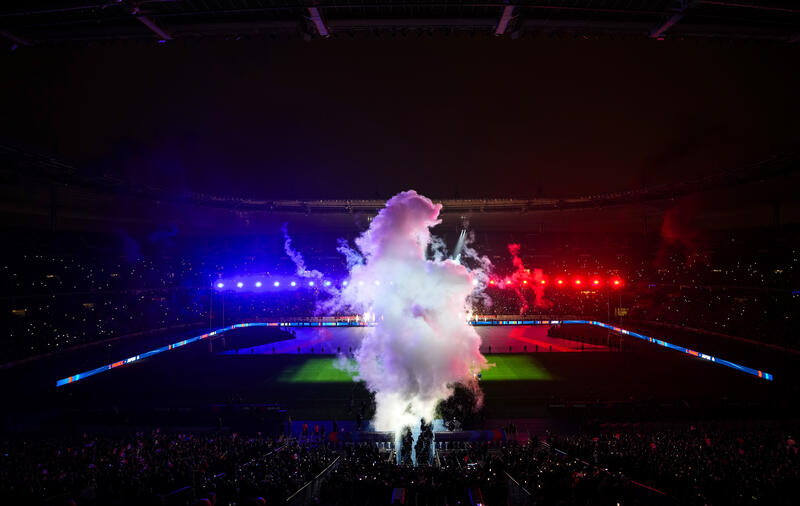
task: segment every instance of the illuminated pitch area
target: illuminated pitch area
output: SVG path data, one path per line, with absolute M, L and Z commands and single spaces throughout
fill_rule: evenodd
M 224 354 L 260 354 L 307 353 L 322 354 L 349 353 L 356 350 L 367 329 L 363 328 L 293 328 L 296 335 L 295 339 L 249 347 L 236 348 L 235 339 L 231 340 Z M 546 325 L 499 327 L 490 326 L 475 328 L 482 340 L 481 351 L 487 353 L 552 351 L 557 352 L 608 351 L 608 346 L 587 343 L 583 345 L 576 341 L 556 338 L 546 335 L 550 326 Z
M 549 381 L 553 379 L 553 375 L 533 356 L 529 354 L 491 354 L 486 356 L 491 367 L 482 373 L 481 381 Z M 336 359 L 332 357 L 310 357 L 300 362 L 285 366 L 278 377 L 278 381 L 284 383 L 341 383 L 353 381 L 353 374 L 336 367 Z

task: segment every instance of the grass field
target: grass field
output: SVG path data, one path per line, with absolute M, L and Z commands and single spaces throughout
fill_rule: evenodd
M 495 354 L 493 355 L 486 355 L 488 362 L 494 365 L 482 373 L 482 381 L 514 381 L 519 380 L 532 381 L 551 381 L 553 377 L 548 370 L 541 365 L 533 356 L 525 354 L 517 355 L 505 355 Z
M 548 381 L 553 379 L 552 375 L 532 355 L 509 355 L 495 354 L 486 356 L 492 366 L 482 374 L 482 381 Z M 296 364 L 287 365 L 279 374 L 278 381 L 286 383 L 334 383 L 351 382 L 353 375 L 334 366 L 335 359 L 331 357 L 313 357 Z
M 287 365 L 278 377 L 278 382 L 299 383 L 331 383 L 352 382 L 353 375 L 346 371 L 336 368 L 334 364 L 337 359 L 330 357 L 316 357 L 309 358 L 299 364 Z

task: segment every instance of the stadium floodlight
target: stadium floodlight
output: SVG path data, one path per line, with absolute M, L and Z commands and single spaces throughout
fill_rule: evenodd
M 377 280 L 373 283 L 377 286 L 381 285 L 380 284 L 380 281 L 378 280 Z
M 328 38 L 329 32 L 325 24 L 320 15 L 318 8 L 314 7 L 309 7 L 308 9 L 310 17 L 318 32 L 320 36 Z
M 280 286 L 280 282 L 279 281 L 275 281 L 273 284 L 274 287 L 278 287 Z
M 243 286 L 243 282 L 237 282 L 236 286 L 238 287 L 236 288 L 242 288 Z
M 495 30 L 495 35 L 502 35 L 506 32 L 507 28 L 513 17 L 514 5 L 505 5 L 502 12 L 501 17 Z
M 216 286 L 218 287 L 216 288 L 223 288 L 225 286 L 223 282 L 218 282 Z
M 262 286 L 262 282 L 261 281 L 257 281 L 255 284 L 256 287 L 259 288 Z
M 293 287 L 297 286 L 296 285 L 296 282 L 294 281 L 293 281 L 289 284 Z

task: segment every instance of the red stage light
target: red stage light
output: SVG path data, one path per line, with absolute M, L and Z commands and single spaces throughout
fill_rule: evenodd
M 494 285 L 495 283 L 495 281 L 494 280 L 490 280 L 489 284 Z
M 598 279 L 594 279 L 596 280 L 593 280 L 593 284 L 597 286 L 598 284 L 599 286 L 600 282 Z
M 622 284 L 621 280 L 617 279 L 613 280 L 613 285 L 616 287 L 620 287 Z
M 523 280 L 523 284 L 527 284 L 528 283 L 527 280 Z
M 541 280 L 540 282 L 542 285 L 546 284 L 546 281 L 545 280 Z
M 506 284 L 509 285 L 511 284 L 511 280 L 508 280 L 507 279 Z
M 576 285 L 580 285 L 581 284 L 581 280 L 580 279 L 576 279 L 575 282 Z
M 558 286 L 559 285 L 563 285 L 563 280 L 559 279 L 557 281 Z

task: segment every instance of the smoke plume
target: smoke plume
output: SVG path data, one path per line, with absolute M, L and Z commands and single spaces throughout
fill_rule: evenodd
M 486 367 L 486 360 L 479 351 L 480 337 L 467 322 L 468 302 L 475 289 L 475 273 L 452 259 L 445 258 L 439 244 L 433 244 L 430 229 L 441 222 L 438 217 L 442 206 L 411 190 L 394 196 L 372 221 L 369 228 L 355 242 L 362 261 L 351 261 L 350 280 L 337 296 L 340 304 L 367 315 L 377 323 L 367 334 L 356 352 L 357 375 L 376 396 L 375 429 L 399 432 L 403 427 L 417 425 L 421 417 L 431 421 L 437 402 L 450 396 L 456 383 L 473 384 L 475 373 Z M 426 256 L 429 248 L 433 249 L 433 259 Z
M 321 279 L 323 274 L 317 270 L 311 270 L 307 269 L 304 259 L 301 253 L 294 249 L 292 245 L 292 240 L 288 232 L 288 224 L 284 223 L 281 229 L 284 236 L 284 250 L 286 254 L 292 261 L 295 265 L 297 275 L 304 278 Z
M 521 303 L 520 310 L 520 314 L 524 314 L 529 308 L 529 303 L 523 291 L 529 289 L 533 291 L 535 297 L 534 302 L 534 307 L 547 308 L 553 304 L 545 298 L 545 289 L 546 281 L 542 269 L 538 268 L 531 269 L 527 269 L 519 255 L 520 249 L 520 244 L 509 244 L 508 248 L 511 255 L 515 271 L 510 277 L 505 280 L 508 284 L 516 293 Z

